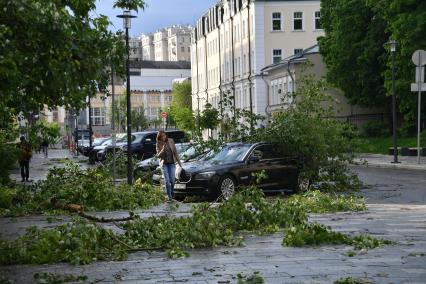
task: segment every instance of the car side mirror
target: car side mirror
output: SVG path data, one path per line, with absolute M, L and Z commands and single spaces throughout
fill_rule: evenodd
M 249 161 L 247 162 L 252 163 L 256 163 L 260 161 L 260 158 L 256 156 L 252 156 L 254 155 L 250 156 Z

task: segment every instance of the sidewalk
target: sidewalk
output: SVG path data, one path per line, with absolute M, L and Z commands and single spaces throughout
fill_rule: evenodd
M 426 157 L 420 157 L 420 164 L 418 164 L 416 156 L 398 156 L 398 161 L 401 163 L 396 164 L 392 163 L 394 158 L 392 155 L 372 154 L 361 154 L 355 162 L 362 165 L 366 162 L 365 166 L 369 167 L 390 168 L 402 169 L 417 170 L 426 170 Z
M 88 159 L 79 153 L 78 157 L 73 155 L 68 149 L 49 149 L 48 158 L 44 157 L 43 153 L 37 153 L 33 152 L 33 156 L 30 162 L 30 178 L 29 178 L 31 182 L 36 182 L 45 178 L 47 174 L 49 169 L 55 166 L 58 167 L 65 165 L 65 159 L 69 159 L 77 163 Z M 18 164 L 16 164 L 16 168 L 13 169 L 10 176 L 12 180 L 16 180 L 17 182 L 21 181 L 20 169 Z

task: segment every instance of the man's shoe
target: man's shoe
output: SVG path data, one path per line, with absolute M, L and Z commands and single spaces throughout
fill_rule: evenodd
M 25 182 L 25 179 L 22 179 L 21 182 Z
M 26 179 L 26 182 L 29 182 L 29 179 Z

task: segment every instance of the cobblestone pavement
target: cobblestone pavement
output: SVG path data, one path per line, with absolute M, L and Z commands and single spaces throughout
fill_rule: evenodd
M 131 254 L 126 261 L 98 262 L 83 266 L 73 266 L 66 264 L 1 266 L 0 275 L 13 280 L 17 283 L 34 283 L 34 273 L 50 272 L 60 274 L 87 275 L 88 282 L 107 283 L 173 283 L 179 282 L 196 283 L 237 283 L 237 273 L 248 275 L 258 271 L 267 283 L 331 283 L 340 278 L 349 276 L 366 279 L 374 283 L 426 283 L 426 205 L 425 192 L 426 176 L 420 171 L 405 171 L 397 170 L 360 168 L 360 177 L 370 185 L 363 189 L 363 194 L 367 196 L 368 212 L 354 213 L 320 214 L 311 215 L 310 220 L 330 226 L 335 230 L 350 234 L 359 233 L 367 233 L 379 238 L 395 241 L 395 244 L 371 250 L 358 252 L 352 258 L 346 255 L 352 248 L 348 246 L 329 246 L 297 248 L 282 247 L 283 233 L 265 236 L 247 235 L 244 247 L 224 247 L 190 250 L 190 257 L 174 260 L 168 258 L 165 252 L 139 252 Z M 2 238 L 12 239 L 23 233 L 24 228 L 33 225 L 48 227 L 67 221 L 67 217 L 57 222 L 49 223 L 46 216 L 34 216 L 25 218 L 0 218 Z M 171 210 L 170 206 L 165 204 L 148 210 L 137 212 L 143 217 L 162 214 L 186 215 L 190 207 L 184 206 Z M 96 214 L 105 216 L 123 216 L 128 212 L 114 212 Z

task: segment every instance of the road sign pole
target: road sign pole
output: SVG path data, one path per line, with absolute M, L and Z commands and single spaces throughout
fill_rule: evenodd
M 426 86 L 424 83 L 424 67 L 426 64 L 426 51 L 422 50 L 416 50 L 412 56 L 412 61 L 416 66 L 416 82 L 411 85 L 411 91 L 415 92 L 416 90 L 418 93 L 418 109 L 417 132 L 418 130 L 417 137 L 417 161 L 420 165 L 420 155 L 421 149 L 420 142 L 421 120 L 421 92 L 426 90 Z
M 424 78 L 425 77 L 421 78 L 423 73 L 422 67 L 417 67 L 420 68 L 421 68 L 419 73 L 419 78 L 417 78 L 418 84 L 418 124 L 417 147 L 417 161 L 419 165 L 420 163 L 420 144 L 421 118 L 421 96 L 422 88 L 421 88 Z M 418 65 L 421 65 L 422 63 L 422 52 L 421 54 L 420 52 L 419 57 Z

